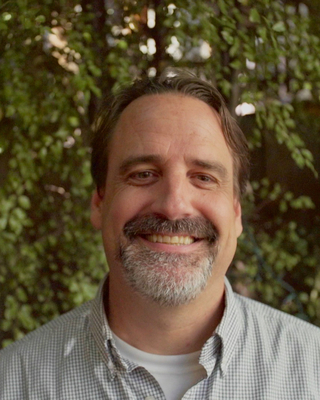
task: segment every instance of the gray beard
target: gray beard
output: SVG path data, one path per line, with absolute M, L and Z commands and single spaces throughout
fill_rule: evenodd
M 211 275 L 217 251 L 216 247 L 206 255 L 202 254 L 177 254 L 153 251 L 147 248 L 143 248 L 138 244 L 131 244 L 121 248 L 121 254 L 120 258 L 123 268 L 124 277 L 131 287 L 138 293 L 162 306 L 171 307 L 187 304 L 194 299 L 204 290 Z
M 171 307 L 186 304 L 193 300 L 204 290 L 210 277 L 218 251 L 218 233 L 215 227 L 207 220 L 201 217 L 183 219 L 172 221 L 153 214 L 135 218 L 127 223 L 124 228 L 124 232 L 126 239 L 126 244 L 119 244 L 118 258 L 122 266 L 125 279 L 136 292 L 162 306 Z M 136 238 L 146 232 L 178 234 L 182 232 L 201 239 L 203 248 L 197 249 L 194 253 L 188 254 L 160 252 L 154 251 L 148 248 Z

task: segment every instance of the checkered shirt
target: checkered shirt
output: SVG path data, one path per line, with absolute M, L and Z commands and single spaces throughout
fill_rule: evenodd
M 142 367 L 122 358 L 115 346 L 103 307 L 103 285 L 101 285 L 96 299 L 81 306 L 38 329 L 0 352 L 0 400 L 100 400 L 104 399 L 127 400 L 165 400 L 165 396 L 155 378 Z M 182 400 L 260 400 L 303 400 L 320 399 L 320 329 L 296 318 L 234 293 L 226 280 L 226 308 L 222 319 L 215 332 L 203 346 L 199 360 L 206 372 L 206 377 L 185 393 Z

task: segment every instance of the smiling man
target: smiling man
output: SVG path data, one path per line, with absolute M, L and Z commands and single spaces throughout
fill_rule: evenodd
M 225 275 L 235 253 L 238 238 L 242 231 L 240 197 L 244 192 L 249 169 L 247 143 L 243 134 L 229 114 L 221 96 L 211 85 L 191 75 L 179 73 L 174 76 L 166 75 L 156 79 L 139 81 L 104 102 L 96 121 L 92 150 L 92 174 L 97 187 L 92 198 L 91 220 L 94 227 L 101 230 L 109 272 L 101 285 L 96 299 L 46 325 L 0 353 L 0 400 L 35 399 L 168 399 L 244 399 L 317 399 L 320 395 L 319 361 L 320 338 L 319 329 L 297 319 L 233 293 Z
M 224 275 L 234 255 L 237 238 L 241 232 L 241 214 L 239 200 L 234 188 L 232 155 L 226 143 L 217 112 L 201 100 L 185 95 L 168 93 L 159 95 L 142 96 L 130 104 L 123 112 L 115 128 L 110 144 L 106 180 L 93 197 L 92 220 L 95 227 L 102 230 L 105 248 L 110 267 L 109 282 L 109 294 L 112 307 L 121 297 L 121 308 L 127 299 L 129 305 L 139 292 L 139 298 L 148 309 L 151 303 L 166 306 L 183 306 L 187 304 L 198 312 L 222 301 L 224 289 Z M 214 296 L 216 301 L 209 301 Z

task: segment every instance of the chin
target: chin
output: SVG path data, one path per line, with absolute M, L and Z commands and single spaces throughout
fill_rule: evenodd
M 196 298 L 205 288 L 212 274 L 215 262 L 216 254 L 216 246 L 201 253 L 197 252 L 189 254 L 170 253 L 153 251 L 148 248 L 142 248 L 134 243 L 120 249 L 120 258 L 123 274 L 125 279 L 135 292 L 148 299 L 162 306 L 171 307 L 187 304 Z

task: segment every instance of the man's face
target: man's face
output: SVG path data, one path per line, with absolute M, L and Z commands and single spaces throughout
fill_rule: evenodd
M 142 97 L 132 102 L 123 112 L 118 122 L 110 144 L 107 179 L 102 198 L 95 192 L 92 201 L 92 224 L 102 231 L 103 240 L 110 271 L 110 281 L 132 289 L 144 296 L 165 306 L 186 304 L 207 288 L 221 287 L 225 273 L 235 253 L 237 238 L 242 230 L 240 205 L 234 193 L 233 170 L 233 161 L 222 132 L 219 118 L 212 108 L 198 99 L 176 94 L 163 94 Z

